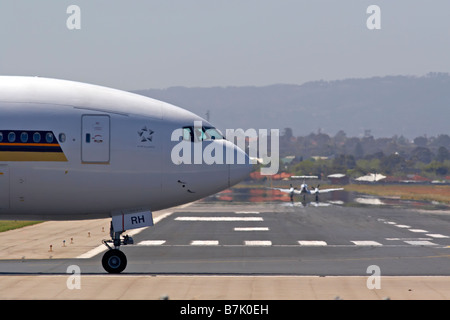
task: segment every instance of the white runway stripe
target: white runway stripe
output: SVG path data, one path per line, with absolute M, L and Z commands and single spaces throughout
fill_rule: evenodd
M 260 214 L 260 212 L 256 211 L 235 211 L 236 214 Z
M 428 232 L 427 230 L 419 229 L 408 229 L 409 231 L 419 233 L 424 233 Z
M 384 246 L 380 242 L 366 240 L 362 241 L 351 241 L 353 245 L 337 244 L 330 244 L 325 241 L 317 240 L 301 240 L 297 242 L 297 246 L 306 247 L 347 247 L 355 245 L 358 246 Z M 413 246 L 438 246 L 438 244 L 431 242 L 431 238 L 385 238 L 389 241 L 400 241 Z M 220 240 L 192 240 L 188 245 L 195 246 L 219 246 L 219 244 L 224 247 L 231 246 L 236 247 L 236 245 L 224 243 L 220 244 Z M 248 240 L 243 242 L 243 246 L 270 246 L 274 247 L 283 246 L 296 246 L 291 244 L 285 244 L 273 245 L 271 241 L 267 240 Z M 136 245 L 141 246 L 155 246 L 166 245 L 166 240 L 143 240 Z M 389 244 L 387 246 L 403 246 L 405 245 Z M 186 244 L 181 244 L 179 245 L 167 245 L 170 246 L 186 246 Z
M 298 241 L 298 243 L 302 246 L 325 246 L 328 244 L 324 241 L 314 241 L 306 240 Z
M 270 241 L 257 241 L 253 240 L 251 241 L 246 241 L 243 243 L 247 246 L 271 246 L 272 244 L 272 242 Z
M 431 238 L 385 238 L 386 240 L 393 241 L 416 241 L 431 240 Z
M 429 241 L 406 241 L 404 242 L 412 245 L 421 246 L 423 246 L 438 245 Z
M 264 221 L 263 218 L 257 217 L 178 217 L 174 219 L 177 221 L 198 221 L 205 222 L 203 221 L 214 222 L 226 222 L 247 221 Z
M 153 246 L 162 245 L 167 242 L 164 240 L 146 240 L 138 243 L 137 245 L 149 246 Z
M 353 242 L 355 245 L 360 246 L 381 246 L 383 245 L 378 242 L 374 241 L 350 241 Z
M 234 231 L 269 231 L 269 228 L 267 227 L 236 227 L 235 226 Z
M 80 259 L 87 259 L 92 257 L 107 250 L 108 248 L 104 245 L 103 244 L 85 253 L 78 256 L 77 258 Z
M 219 241 L 215 240 L 194 240 L 189 244 L 196 246 L 214 246 L 219 244 Z
M 449 238 L 448 236 L 440 234 L 425 234 L 428 236 L 435 238 Z

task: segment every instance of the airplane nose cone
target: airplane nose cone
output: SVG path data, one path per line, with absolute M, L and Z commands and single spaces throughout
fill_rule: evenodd
M 234 146 L 234 153 L 235 151 L 237 161 L 229 165 L 229 183 L 228 183 L 230 187 L 238 183 L 244 179 L 248 177 L 248 176 L 252 170 L 252 164 L 250 163 L 250 159 L 246 153 L 236 146 Z

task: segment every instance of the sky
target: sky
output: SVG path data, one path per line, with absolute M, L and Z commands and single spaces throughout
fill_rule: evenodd
M 178 86 L 194 87 L 235 86 L 262 86 L 274 84 L 302 84 L 309 81 L 323 80 L 327 81 L 351 78 L 364 78 L 389 75 L 414 75 L 421 76 L 430 72 L 450 72 L 450 0 L 338 0 L 135 0 L 131 1 L 115 0 L 38 0 L 1 0 L 0 8 L 0 75 L 27 75 L 58 78 L 86 82 L 126 90 L 157 89 Z M 380 7 L 379 20 L 381 29 L 369 29 L 366 22 L 374 16 L 366 11 L 371 4 Z M 70 29 L 67 25 L 68 19 L 73 23 L 73 12 L 66 13 L 71 4 L 79 7 L 79 29 Z

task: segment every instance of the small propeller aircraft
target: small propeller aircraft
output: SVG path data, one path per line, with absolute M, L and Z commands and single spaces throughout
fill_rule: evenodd
M 291 202 L 293 202 L 293 198 L 295 194 L 303 195 L 303 201 L 306 201 L 306 194 L 310 194 L 315 195 L 315 202 L 319 201 L 319 194 L 322 193 L 328 193 L 330 192 L 343 190 L 343 188 L 341 188 L 319 189 L 320 185 L 319 183 L 316 188 L 311 189 L 310 190 L 308 186 L 304 181 L 299 190 L 298 189 L 294 188 L 291 183 L 289 189 L 283 188 L 272 188 L 270 189 L 278 190 L 282 192 L 287 193 L 291 196 L 290 197 Z

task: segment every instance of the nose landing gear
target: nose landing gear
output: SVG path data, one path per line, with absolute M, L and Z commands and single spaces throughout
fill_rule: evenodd
M 103 240 L 103 244 L 107 246 L 109 250 L 104 255 L 102 259 L 102 265 L 108 273 L 120 273 L 127 267 L 127 259 L 124 253 L 119 250 L 121 245 L 126 245 L 135 243 L 130 236 L 126 235 L 121 238 L 122 233 L 126 230 L 130 230 L 144 227 L 153 226 L 153 219 L 151 211 L 145 208 L 139 208 L 137 209 L 132 209 L 116 212 L 118 211 L 112 212 L 112 220 L 110 228 L 110 232 L 111 240 Z
M 112 224 L 111 225 L 111 230 L 110 232 L 112 240 L 103 240 L 103 244 L 107 246 L 109 250 L 103 255 L 102 261 L 102 265 L 105 270 L 109 273 L 117 274 L 122 272 L 126 268 L 127 264 L 127 260 L 126 256 L 123 252 L 119 250 L 121 245 L 133 244 L 134 242 L 132 238 L 127 235 L 125 235 L 122 240 L 120 237 L 123 231 L 119 232 L 114 232 Z M 113 242 L 114 248 L 113 248 L 108 244 Z

